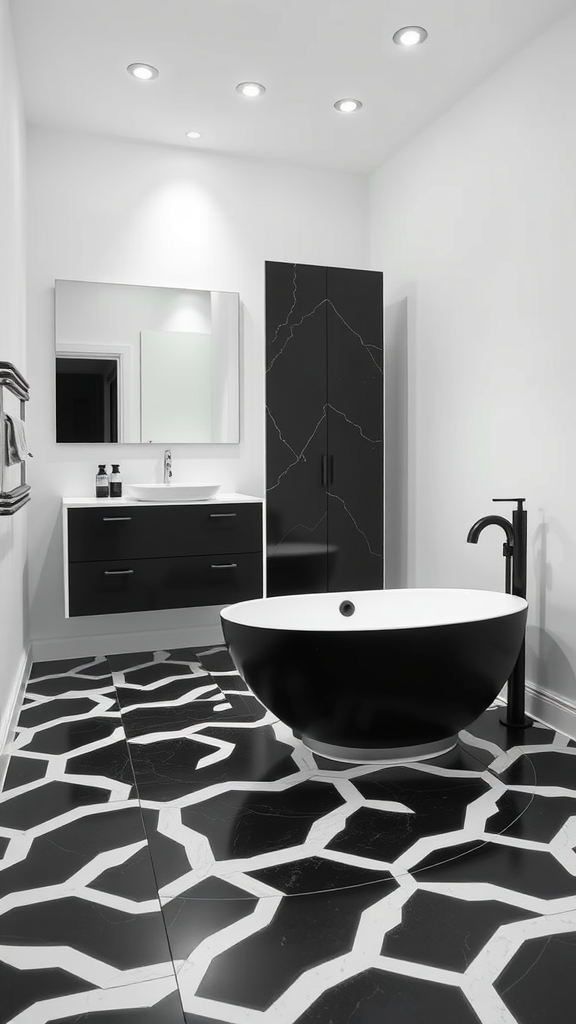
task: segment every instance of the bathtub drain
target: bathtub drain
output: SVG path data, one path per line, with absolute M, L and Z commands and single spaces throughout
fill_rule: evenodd
M 351 616 L 355 611 L 355 606 L 350 600 L 345 600 L 340 604 L 339 609 L 340 613 L 345 616 Z

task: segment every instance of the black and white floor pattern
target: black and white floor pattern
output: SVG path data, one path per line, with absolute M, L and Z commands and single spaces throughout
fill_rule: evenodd
M 573 1024 L 576 1001 L 576 743 L 540 725 L 514 733 L 500 724 L 498 709 L 488 710 L 450 753 L 411 766 L 352 765 L 313 755 L 248 692 L 222 647 L 37 664 L 27 688 L 0 805 L 0 1024 L 353 1024 L 549 1024 Z

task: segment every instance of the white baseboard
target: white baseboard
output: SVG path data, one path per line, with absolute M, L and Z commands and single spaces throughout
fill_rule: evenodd
M 36 639 L 32 641 L 32 652 L 34 662 L 71 659 L 81 657 L 95 657 L 105 655 L 134 653 L 161 650 L 176 650 L 182 648 L 210 646 L 223 643 L 223 637 L 220 624 L 165 630 L 155 630 L 126 634 L 114 634 L 65 638 Z
M 29 677 L 32 665 L 32 649 L 30 645 L 22 656 L 20 667 L 14 680 L 13 687 L 0 721 L 0 792 L 3 785 L 8 765 L 9 756 L 4 753 L 6 747 L 12 740 L 20 712 L 25 690 Z
M 576 740 L 576 705 L 565 698 L 538 688 L 535 684 L 526 681 L 526 710 L 529 715 L 546 725 Z

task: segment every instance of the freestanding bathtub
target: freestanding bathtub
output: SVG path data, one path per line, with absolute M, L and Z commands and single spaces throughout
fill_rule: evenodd
M 523 641 L 528 605 L 524 599 L 496 592 L 448 589 L 408 589 L 275 597 L 241 602 L 221 610 L 224 636 L 236 668 L 259 700 L 318 754 L 356 761 L 423 758 L 452 748 L 458 731 L 468 726 L 493 702 L 512 671 Z

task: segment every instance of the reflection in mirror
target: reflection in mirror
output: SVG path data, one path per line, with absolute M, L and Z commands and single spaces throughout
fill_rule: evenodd
M 114 359 L 77 358 L 65 356 L 56 357 L 56 437 L 59 442 L 118 442 L 118 361 Z
M 126 443 L 237 443 L 239 439 L 239 296 L 235 293 L 67 281 L 55 281 L 56 441 L 67 443 L 121 442 Z

